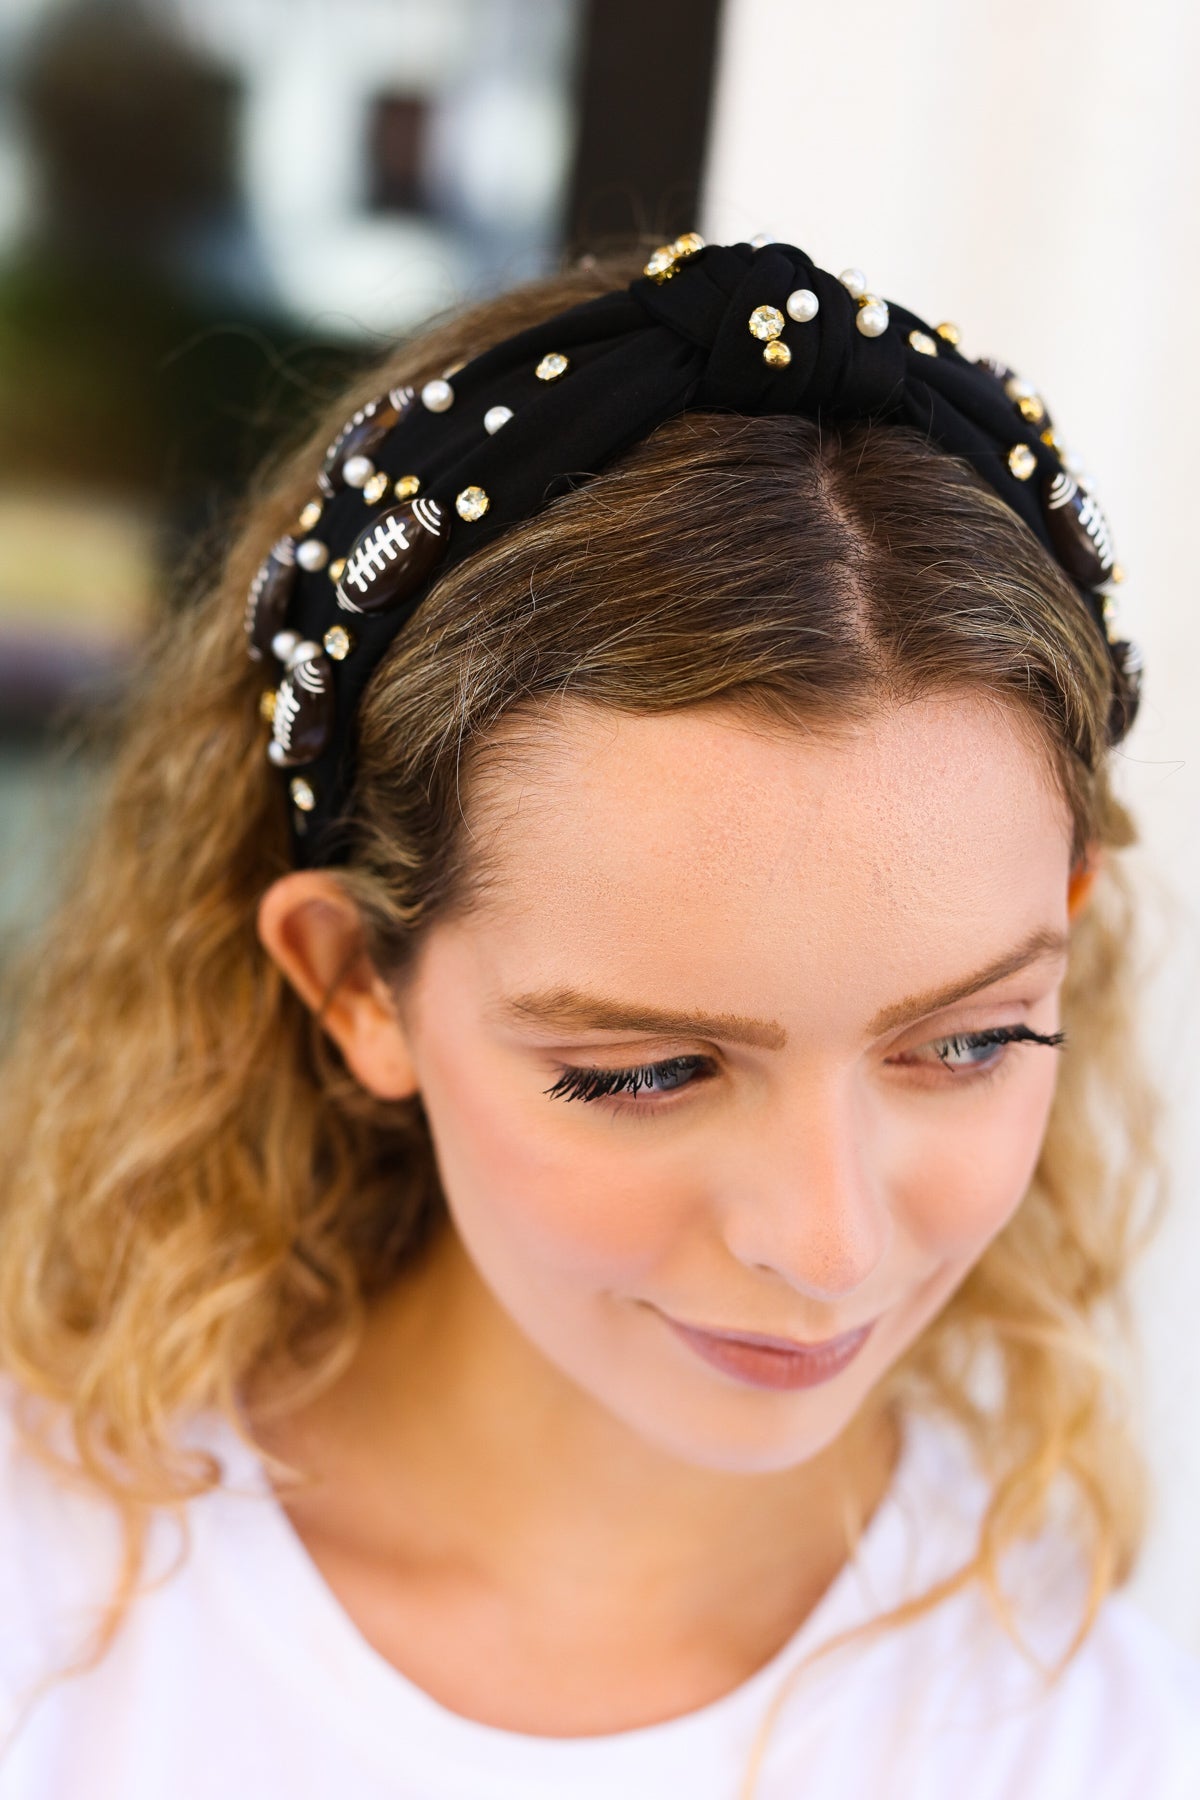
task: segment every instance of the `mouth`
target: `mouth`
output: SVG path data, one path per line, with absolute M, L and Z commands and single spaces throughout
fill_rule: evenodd
M 701 1360 L 747 1384 L 764 1388 L 792 1390 L 818 1385 L 834 1378 L 849 1364 L 865 1344 L 875 1321 L 830 1339 L 809 1343 L 752 1332 L 724 1331 L 687 1324 L 661 1312 L 664 1322 Z

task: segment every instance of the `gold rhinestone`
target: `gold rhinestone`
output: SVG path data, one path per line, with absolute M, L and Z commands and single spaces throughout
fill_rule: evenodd
M 786 367 L 792 359 L 792 353 L 787 344 L 780 339 L 772 339 L 765 344 L 762 353 L 764 362 L 773 367 Z
M 1027 422 L 1033 424 L 1039 424 L 1045 419 L 1045 406 L 1038 395 L 1027 395 L 1018 399 L 1017 405 L 1022 418 Z
M 340 581 L 345 569 L 346 563 L 344 558 L 339 558 L 329 564 L 328 573 L 330 580 L 336 584 Z
M 908 335 L 908 342 L 911 347 L 922 354 L 936 356 L 938 352 L 937 341 L 925 331 L 914 329 Z
M 675 260 L 686 260 L 694 256 L 705 247 L 705 241 L 699 233 L 693 231 L 683 234 L 675 239 L 670 248 Z
M 938 324 L 935 328 L 937 335 L 956 348 L 961 342 L 961 333 L 959 328 L 956 324 L 947 321 Z
M 340 661 L 346 658 L 354 646 L 354 641 L 347 629 L 340 624 L 336 624 L 325 631 L 323 642 L 325 650 L 332 659 Z
M 1125 572 L 1122 565 L 1114 563 L 1109 574 L 1109 580 L 1116 585 L 1120 585 L 1125 579 Z
M 295 806 L 302 811 L 307 812 L 312 811 L 316 803 L 315 793 L 310 783 L 302 777 L 294 777 L 290 783 L 290 793 Z
M 274 718 L 276 703 L 276 691 L 272 689 L 266 689 L 261 693 L 259 708 L 262 718 L 271 723 Z
M 1015 478 L 1024 481 L 1031 477 L 1037 466 L 1035 454 L 1029 444 L 1019 443 L 1011 448 L 1008 454 L 1008 465 Z
M 1047 427 L 1040 434 L 1041 441 L 1061 455 L 1063 447 L 1052 427 Z
M 416 495 L 420 490 L 420 479 L 415 475 L 410 474 L 402 476 L 396 480 L 393 491 L 397 499 L 406 500 Z
M 643 273 L 657 282 L 661 283 L 671 278 L 675 272 L 676 259 L 671 245 L 662 245 L 654 251 L 645 265 Z
M 548 353 L 539 362 L 535 371 L 537 378 L 543 381 L 552 381 L 557 379 L 565 373 L 569 366 L 568 358 L 560 353 Z
M 299 516 L 299 526 L 302 531 L 307 533 L 313 529 L 320 519 L 323 509 L 321 501 L 315 499 L 308 502 L 303 508 Z
M 779 337 L 784 328 L 784 316 L 778 308 L 766 304 L 756 307 L 751 314 L 748 322 L 750 333 L 760 340 L 771 340 Z
M 381 471 L 377 471 L 363 486 L 361 491 L 365 502 L 369 504 L 376 504 L 387 492 L 389 484 L 389 477 Z
M 490 504 L 489 496 L 481 487 L 472 485 L 465 488 L 457 495 L 455 503 L 459 516 L 468 521 L 476 521 L 483 517 Z
M 1115 626 L 1117 619 L 1117 605 L 1113 596 L 1106 593 L 1101 596 L 1102 617 L 1106 626 Z

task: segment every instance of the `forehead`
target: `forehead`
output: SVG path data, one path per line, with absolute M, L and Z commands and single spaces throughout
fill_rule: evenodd
M 515 724 L 467 783 L 466 814 L 489 883 L 480 923 L 502 936 L 516 957 L 532 957 L 547 976 L 574 982 L 589 970 L 687 987 L 695 974 L 733 991 L 730 965 L 795 973 L 869 971 L 878 996 L 880 966 L 892 961 L 905 976 L 955 974 L 1006 950 L 1028 929 L 1064 922 L 1071 819 L 1029 725 L 1009 709 L 973 696 L 933 695 L 878 713 L 845 730 L 764 729 L 730 708 L 689 709 L 661 715 L 627 715 L 577 702 Z

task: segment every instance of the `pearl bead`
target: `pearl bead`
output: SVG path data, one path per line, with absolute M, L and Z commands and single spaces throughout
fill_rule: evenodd
M 425 383 L 421 390 L 421 399 L 426 408 L 436 413 L 446 412 L 452 405 L 455 397 L 454 392 L 449 382 L 443 378 L 436 378 Z
M 489 435 L 493 435 L 513 418 L 513 409 L 501 404 L 490 407 L 484 417 L 484 427 Z
M 287 660 L 290 666 L 302 661 L 311 660 L 321 654 L 321 646 L 311 640 L 298 640 L 291 650 Z
M 764 233 L 757 233 L 750 240 L 751 247 L 755 249 L 761 249 L 777 241 L 777 240 L 768 234 Z
M 889 321 L 888 308 L 884 302 L 874 299 L 859 308 L 856 317 L 857 328 L 865 337 L 878 337 L 886 331 Z
M 296 548 L 296 561 L 304 569 L 311 572 L 322 569 L 328 559 L 328 548 L 321 540 L 313 538 L 309 538 L 302 541 Z
M 375 467 L 371 459 L 363 455 L 355 455 L 346 459 L 342 467 L 342 476 L 348 486 L 358 489 L 363 488 L 375 472 Z
M 867 282 L 866 277 L 862 270 L 852 266 L 842 271 L 839 277 L 840 281 L 854 299 L 859 299 L 867 292 Z
M 786 309 L 790 317 L 797 322 L 809 322 L 815 317 L 819 309 L 819 298 L 812 290 L 802 288 L 794 291 L 786 298 Z
M 291 653 L 294 648 L 301 640 L 298 633 L 292 630 L 281 630 L 273 636 L 271 646 L 272 652 L 277 659 L 286 664 L 290 662 Z

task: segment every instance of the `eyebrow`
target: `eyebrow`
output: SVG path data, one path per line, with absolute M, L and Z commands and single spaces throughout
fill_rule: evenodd
M 495 1011 L 506 1022 L 592 1030 L 622 1030 L 664 1036 L 706 1037 L 757 1048 L 780 1049 L 787 1045 L 787 1031 L 777 1022 L 734 1015 L 674 1011 L 612 999 L 565 986 L 505 996 Z M 1042 926 L 1032 931 L 1017 945 L 971 975 L 937 989 L 907 997 L 882 1009 L 869 1024 L 868 1035 L 878 1036 L 942 1010 L 1041 960 L 1066 955 L 1070 937 L 1060 930 Z

